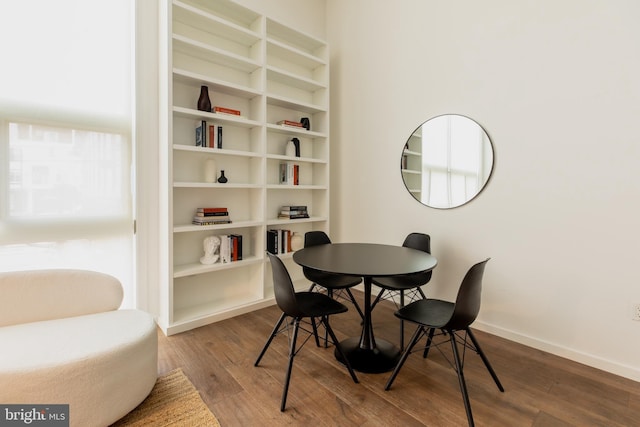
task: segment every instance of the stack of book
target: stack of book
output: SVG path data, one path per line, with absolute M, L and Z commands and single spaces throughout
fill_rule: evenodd
M 232 222 L 229 215 L 228 209 L 225 207 L 207 207 L 203 208 L 197 208 L 197 209 L 192 221 L 192 224 L 197 225 L 208 225 L 227 224 Z
M 287 120 L 281 120 L 277 122 L 278 125 L 296 128 L 303 129 L 305 129 L 304 125 L 300 122 Z
M 221 125 L 209 124 L 204 120 L 198 120 L 195 125 L 195 144 L 197 147 L 216 148 L 222 148 L 222 142 L 223 128 Z
M 280 163 L 279 178 L 279 184 L 288 185 L 299 185 L 299 165 L 290 163 Z
M 278 219 L 294 219 L 309 218 L 308 210 L 306 204 L 301 206 L 282 206 L 278 215 Z
M 215 106 L 212 108 L 212 112 L 215 113 L 220 114 L 224 114 L 236 116 L 241 116 L 241 111 L 239 110 L 234 109 L 226 107 L 219 106 Z
M 220 235 L 221 242 L 220 249 L 220 263 L 226 263 L 243 260 L 243 236 L 239 234 L 230 234 L 228 235 Z
M 291 238 L 293 234 L 291 230 L 283 229 L 271 229 L 267 231 L 267 251 L 273 254 L 282 254 L 292 252 L 291 243 Z

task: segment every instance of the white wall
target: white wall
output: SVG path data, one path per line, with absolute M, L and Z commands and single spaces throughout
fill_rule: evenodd
M 300 31 L 321 39 L 325 39 L 325 18 L 326 4 L 325 0 L 250 0 L 236 0 L 237 3 L 257 12 L 265 15 L 283 24 L 293 27 Z
M 632 304 L 640 303 L 640 277 L 636 258 L 640 255 L 640 140 L 640 78 L 640 29 L 637 25 L 640 3 L 633 0 L 589 1 L 585 0 L 479 1 L 400 0 L 373 4 L 368 0 L 327 0 L 327 36 L 332 52 L 331 131 L 332 151 L 332 232 L 334 240 L 400 243 L 409 231 L 422 231 L 432 235 L 432 248 L 439 261 L 427 293 L 451 299 L 467 267 L 490 255 L 484 283 L 483 306 L 476 327 L 640 381 L 640 322 L 630 320 Z M 420 205 L 404 189 L 399 170 L 400 153 L 407 137 L 423 120 L 444 113 L 459 113 L 475 119 L 487 130 L 495 145 L 496 167 L 488 188 L 471 204 L 452 210 L 435 210 Z

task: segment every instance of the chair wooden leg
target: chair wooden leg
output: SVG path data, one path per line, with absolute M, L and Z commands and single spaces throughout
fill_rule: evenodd
M 258 366 L 259 363 L 264 354 L 272 341 L 277 334 L 280 327 L 282 323 L 285 319 L 287 317 L 285 313 L 282 313 L 282 314 L 276 324 L 271 334 L 261 352 L 254 364 L 254 366 Z
M 333 330 L 330 326 L 328 322 L 328 316 L 326 316 L 321 319 L 325 324 L 325 328 L 333 341 L 336 348 L 340 356 L 348 370 L 352 378 L 355 383 L 360 383 L 355 373 L 352 368 L 350 363 L 347 358 L 343 352 L 341 347 Z
M 296 346 L 297 336 L 299 328 L 300 318 L 296 318 L 294 321 L 294 325 L 293 334 L 289 351 L 289 360 L 287 372 L 286 374 L 284 388 L 282 396 L 281 407 L 280 409 L 282 413 L 285 410 L 286 402 L 291 375 L 293 365 L 293 361 L 296 353 Z
M 424 329 L 422 325 L 418 326 L 411 339 L 408 345 L 402 354 L 402 355 L 392 374 L 388 380 L 385 386 L 385 390 L 389 390 L 392 384 L 406 360 L 412 349 L 418 341 Z
M 435 332 L 435 328 L 431 328 L 430 327 L 426 345 L 424 350 L 423 357 L 423 358 L 427 358 L 431 345 L 433 337 Z
M 460 389 L 461 391 L 466 412 L 469 426 L 472 427 L 474 426 L 474 422 L 466 384 L 464 377 L 463 368 L 457 346 L 455 333 L 453 331 L 449 331 L 451 345 L 455 361 L 456 369 L 458 376 Z
M 474 335 L 468 327 L 466 331 L 475 347 L 477 352 L 480 356 L 498 388 L 502 392 L 504 392 L 504 389 L 497 375 L 491 365 L 489 361 L 479 345 L 477 340 Z

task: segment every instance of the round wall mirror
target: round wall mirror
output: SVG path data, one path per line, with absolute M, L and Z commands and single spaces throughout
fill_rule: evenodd
M 417 200 L 426 206 L 442 209 L 454 208 L 466 204 L 477 196 L 487 184 L 493 170 L 494 158 L 493 146 L 487 133 L 480 125 L 470 118 L 459 115 L 448 114 L 431 118 L 419 126 L 409 137 L 402 151 L 401 170 L 404 183 L 410 194 Z

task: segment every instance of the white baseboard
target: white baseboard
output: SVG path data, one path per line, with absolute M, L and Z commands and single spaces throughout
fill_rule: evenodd
M 640 368 L 625 365 L 569 348 L 521 334 L 510 330 L 479 321 L 475 321 L 472 326 L 475 329 L 485 332 L 543 351 L 589 366 L 617 375 L 636 381 L 640 381 Z

